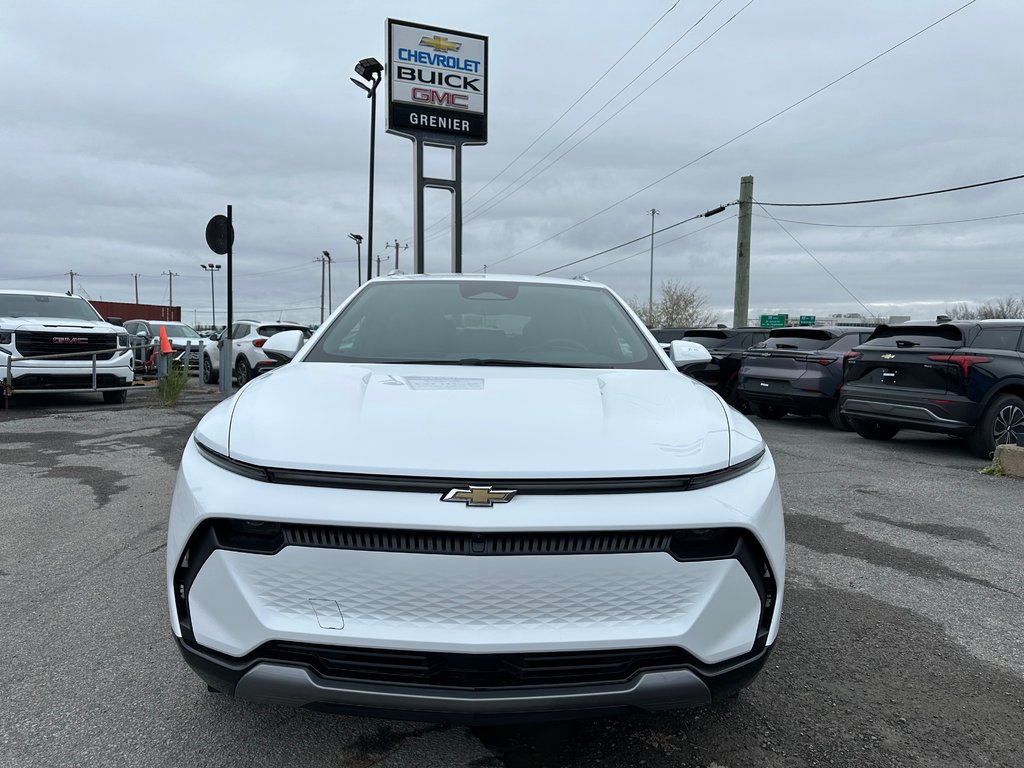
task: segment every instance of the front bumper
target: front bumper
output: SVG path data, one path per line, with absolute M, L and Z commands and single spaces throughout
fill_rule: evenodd
M 9 370 L 12 393 L 61 392 L 82 392 L 130 388 L 134 379 L 134 367 L 131 351 L 126 351 L 109 359 L 84 360 L 34 359 L 16 357 L 12 359 L 0 353 L 0 387 L 6 382 Z
M 751 472 L 727 483 L 688 492 L 517 497 L 513 510 L 484 510 L 440 505 L 435 494 L 287 486 L 256 481 L 227 472 L 203 459 L 190 441 L 182 459 L 168 533 L 168 586 L 172 626 L 187 660 L 213 687 L 247 698 L 338 710 L 349 708 L 424 718 L 470 717 L 474 714 L 540 716 L 634 706 L 649 709 L 697 705 L 748 684 L 777 633 L 783 586 L 784 550 L 781 502 L 770 454 Z M 327 653 L 416 654 L 480 660 L 517 655 L 597 654 L 602 657 L 675 649 L 677 656 L 650 667 L 637 667 L 625 678 L 571 676 L 552 685 L 537 680 L 524 684 L 463 671 L 454 677 L 329 675 L 331 665 L 272 651 L 282 643 Z M 729 530 L 742 547 L 704 559 L 629 544 L 612 553 L 602 540 L 622 531 L 625 519 L 631 532 Z M 494 537 L 564 537 L 598 544 L 585 553 L 491 555 L 486 543 Z M 249 547 L 230 531 L 244 519 L 281 525 L 287 536 L 273 546 Z M 461 537 L 480 543 L 482 554 L 454 550 L 449 540 Z M 738 665 L 747 671 L 732 677 L 714 677 Z M 760 575 L 769 572 L 771 599 Z
M 176 637 L 178 649 L 191 668 L 214 689 L 251 701 L 362 716 L 465 723 L 470 724 L 622 714 L 638 711 L 649 712 L 706 705 L 728 697 L 748 686 L 762 669 L 772 649 L 771 645 L 741 658 L 717 665 L 707 665 L 688 659 L 673 666 L 652 664 L 615 683 L 542 685 L 496 690 L 353 681 L 321 673 L 314 662 L 283 664 L 273 659 L 273 650 L 256 652 L 241 660 L 210 652 Z M 489 664 L 490 657 L 472 656 L 470 663 L 478 668 Z M 317 646 L 304 647 L 308 659 L 316 659 Z M 494 659 L 495 664 L 508 663 L 505 658 Z

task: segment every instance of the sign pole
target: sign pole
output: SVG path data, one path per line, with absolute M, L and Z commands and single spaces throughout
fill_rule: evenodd
M 228 395 L 232 392 L 232 373 L 231 364 L 233 312 L 233 234 L 232 205 L 227 204 L 227 214 L 228 230 L 231 234 L 228 240 L 226 259 L 226 283 L 227 289 L 226 306 L 227 320 L 221 350 L 221 361 L 219 379 L 220 389 L 223 394 Z
M 454 182 L 452 193 L 452 220 L 453 224 L 452 239 L 452 271 L 457 274 L 462 273 L 462 226 L 463 222 L 462 215 L 462 143 L 454 145 L 452 152 L 452 175 Z

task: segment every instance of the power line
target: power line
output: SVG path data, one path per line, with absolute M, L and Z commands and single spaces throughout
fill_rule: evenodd
M 536 273 L 539 277 L 567 267 L 572 266 L 632 244 L 650 238 L 659 233 L 664 232 L 694 220 L 711 216 L 723 211 L 729 206 L 737 204 L 732 202 L 690 217 L 644 235 L 587 256 L 547 270 Z
M 867 312 L 869 317 L 873 315 L 870 309 L 834 274 L 819 260 L 778 220 L 759 203 L 758 204 L 767 216 L 773 220 L 779 228 L 789 236 L 793 241 L 799 247 L 847 293 Z
M 639 38 L 585 91 L 554 121 L 509 163 L 485 184 L 468 197 L 463 203 L 468 203 L 504 174 L 531 149 L 596 87 L 644 39 L 660 24 L 662 20 L 678 6 L 679 0 L 666 10 L 647 31 Z M 604 106 L 588 118 L 538 161 L 505 187 L 480 205 L 477 210 L 484 207 L 528 173 L 592 120 L 626 89 L 628 85 L 606 101 Z M 694 24 L 663 51 L 635 76 L 630 80 L 631 85 L 682 40 L 696 24 Z M 427 227 L 429 231 L 450 220 L 450 214 L 446 214 Z M 717 0 L 709 11 L 699 18 L 698 23 L 724 0 Z M 435 239 L 446 233 L 441 231 L 426 239 Z
M 464 202 L 468 202 L 481 193 L 517 162 L 560 122 L 618 66 L 625 58 L 630 53 L 679 5 L 680 0 L 677 1 L 669 8 L 601 75 L 570 105 L 506 166 L 481 187 L 470 195 Z M 430 228 L 450 217 L 446 217 L 433 224 Z M 680 37 L 673 46 L 682 39 Z M 716 6 L 723 0 L 718 0 Z
M 865 229 L 888 228 L 905 228 L 934 226 L 994 220 L 1020 216 L 1024 216 L 1024 212 L 1016 212 L 1007 214 L 963 219 L 928 222 L 897 224 L 846 224 L 817 222 L 779 218 L 774 219 L 782 222 L 812 226 L 834 228 L 860 228 Z M 759 218 L 767 218 L 767 217 L 755 214 Z
M 738 218 L 736 214 L 732 215 L 674 238 L 662 242 L 656 247 L 660 248 L 691 236 L 705 230 Z M 648 254 L 648 250 L 645 248 L 627 256 L 604 264 L 597 267 L 593 267 L 588 270 L 588 274 L 610 267 L 628 260 L 640 255 Z
M 582 220 L 565 228 L 545 239 L 505 257 L 503 261 L 527 252 L 576 228 L 613 209 L 720 150 L 755 131 L 861 70 L 977 2 L 977 0 L 971 0 L 878 54 L 783 109 L 778 111 L 728 140 L 709 150 L 654 181 Z
M 745 4 L 659 76 L 639 91 L 585 135 L 549 163 L 520 184 L 517 184 L 528 175 L 601 113 L 607 106 L 601 108 L 537 161 L 499 192 L 466 216 L 465 222 L 473 221 L 493 209 L 541 176 L 640 98 L 719 33 L 756 0 L 749 0 Z M 723 0 L 719 0 L 696 22 L 665 51 L 641 72 L 637 75 L 637 79 L 708 16 Z M 630 83 L 608 100 L 608 105 L 634 84 Z
M 943 189 L 893 196 L 844 201 L 805 203 L 782 203 L 762 202 L 758 201 L 758 205 L 764 206 L 787 207 L 818 207 L 856 205 L 861 204 L 885 202 L 929 196 L 999 184 L 1024 179 L 1024 174 Z

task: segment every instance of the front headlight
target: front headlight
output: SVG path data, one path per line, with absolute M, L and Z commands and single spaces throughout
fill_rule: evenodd
M 120 348 L 127 349 L 129 346 L 129 337 L 127 333 L 123 334 L 117 334 L 117 347 Z
M 13 342 L 13 337 L 14 331 L 12 330 L 0 329 L 0 344 L 9 344 Z

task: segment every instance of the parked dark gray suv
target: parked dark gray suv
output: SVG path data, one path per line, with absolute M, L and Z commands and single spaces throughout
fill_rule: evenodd
M 791 327 L 772 330 L 768 339 L 743 353 L 739 376 L 738 396 L 749 404 L 754 415 L 768 419 L 778 419 L 789 413 L 827 416 L 834 428 L 847 430 L 851 428 L 839 410 L 839 392 L 843 374 L 843 355 L 867 339 L 873 329 L 865 327 Z

